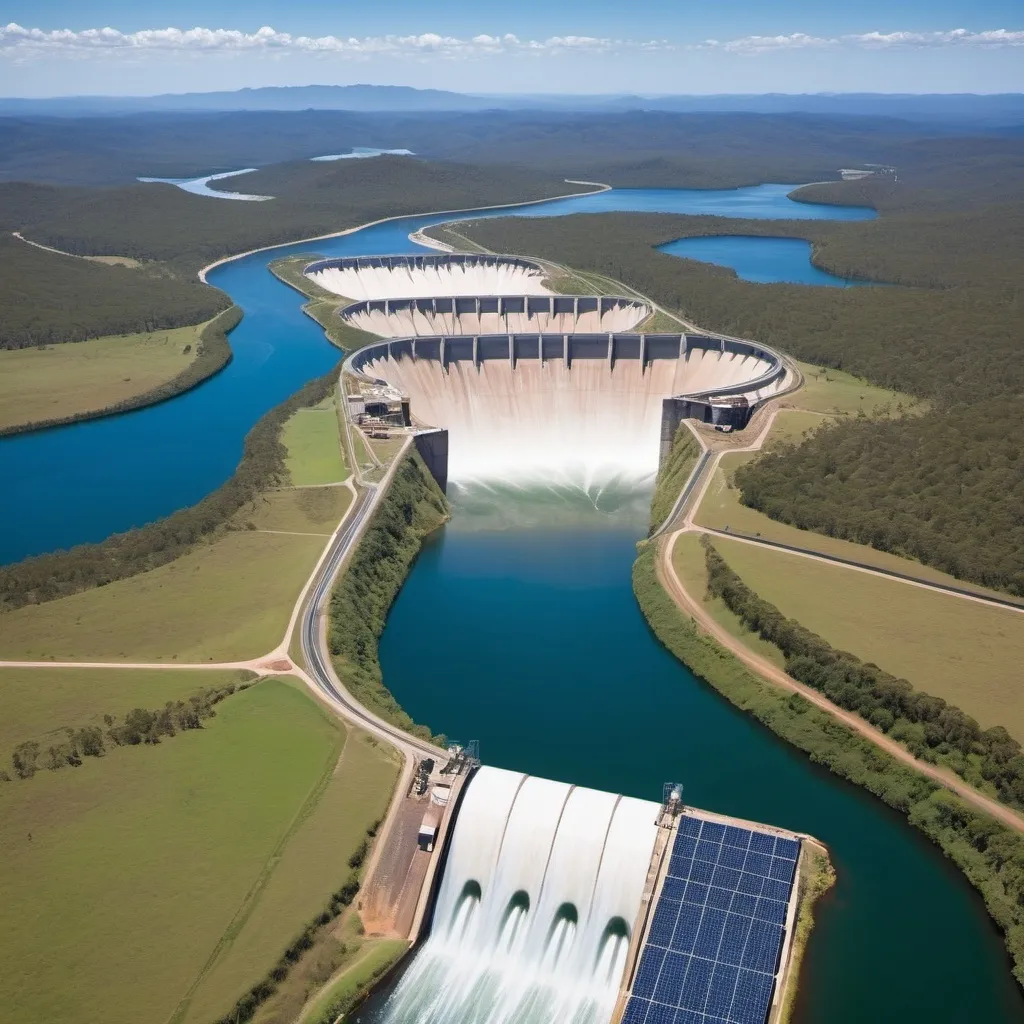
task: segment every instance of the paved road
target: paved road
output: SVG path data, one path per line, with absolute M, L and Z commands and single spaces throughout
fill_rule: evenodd
M 380 718 L 361 705 L 347 690 L 338 678 L 331 664 L 326 636 L 325 615 L 333 583 L 342 565 L 358 543 L 369 520 L 387 489 L 394 471 L 401 460 L 400 454 L 380 485 L 367 484 L 356 498 L 346 523 L 317 571 L 308 599 L 300 615 L 300 644 L 309 679 L 327 700 L 341 710 L 346 718 L 358 723 L 372 733 L 396 745 L 407 755 L 436 757 L 445 755 L 439 749 L 410 735 Z

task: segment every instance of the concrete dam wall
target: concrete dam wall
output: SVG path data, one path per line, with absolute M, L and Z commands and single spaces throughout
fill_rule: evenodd
M 539 334 L 402 339 L 369 346 L 349 357 L 347 369 L 384 381 L 408 395 L 415 420 L 450 431 L 449 478 L 454 481 L 539 478 L 590 487 L 614 480 L 644 480 L 656 473 L 662 446 L 664 402 L 676 396 L 714 396 L 714 401 L 740 400 L 746 409 L 781 388 L 786 370 L 777 354 L 751 343 L 690 335 L 587 334 Z M 675 426 L 681 408 L 668 403 Z
M 520 258 L 470 254 L 434 254 L 410 256 L 349 257 L 314 262 L 305 268 L 303 275 L 329 292 L 355 300 L 455 296 L 545 295 L 550 291 L 544 284 L 545 272 L 539 264 Z
M 623 973 L 657 834 L 658 804 L 484 766 L 472 779 L 462 802 L 435 907 L 431 934 L 388 1002 L 383 1020 L 390 1024 L 603 1024 L 611 1018 Z
M 382 337 L 558 333 L 563 334 L 624 332 L 633 329 L 652 314 L 651 307 L 640 301 L 622 297 L 520 295 L 516 296 L 489 295 L 367 300 L 349 305 L 341 313 L 342 319 L 355 327 Z

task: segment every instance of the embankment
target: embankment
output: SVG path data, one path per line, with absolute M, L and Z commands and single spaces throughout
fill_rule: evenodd
M 700 443 L 686 424 L 682 422 L 677 428 L 669 457 L 663 461 L 658 471 L 651 504 L 649 533 L 653 533 L 664 524 L 702 451 Z
M 403 460 L 343 575 L 339 579 L 332 594 L 328 615 L 328 644 L 337 675 L 357 701 L 379 716 L 418 737 L 430 741 L 433 737 L 427 726 L 415 724 L 384 684 L 378 656 L 378 644 L 389 610 L 421 546 L 423 538 L 448 519 L 448 503 L 415 450 L 410 450 Z
M 897 760 L 797 694 L 788 694 L 755 677 L 680 611 L 659 582 L 656 567 L 656 545 L 643 545 L 633 569 L 633 589 L 645 618 L 661 643 L 693 672 L 731 702 L 832 772 L 866 789 L 903 814 L 956 864 L 983 898 L 990 915 L 1003 931 L 1017 981 L 1024 985 L 1024 836 L 984 814 L 974 811 L 963 800 Z

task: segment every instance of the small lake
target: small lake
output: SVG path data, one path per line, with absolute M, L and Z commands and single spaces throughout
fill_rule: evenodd
M 741 280 L 758 283 L 790 283 L 806 285 L 844 288 L 873 284 L 866 281 L 842 278 L 817 267 L 811 261 L 813 248 L 811 243 L 803 239 L 757 236 L 704 236 L 679 239 L 658 247 L 660 251 L 682 258 L 708 263 L 733 269 Z

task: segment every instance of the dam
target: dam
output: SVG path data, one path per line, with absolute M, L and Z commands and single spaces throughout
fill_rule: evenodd
M 784 968 L 797 900 L 796 867 L 804 837 L 683 807 L 679 788 L 668 787 L 663 804 L 483 766 L 466 780 L 449 838 L 427 936 L 384 1001 L 367 1018 L 386 1024 L 642 1024 L 675 1019 L 680 1010 L 694 1013 L 693 1022 L 763 1024 L 778 994 L 777 978 Z
M 642 328 L 654 311 L 645 302 L 620 296 L 558 296 L 503 291 L 526 282 L 545 290 L 551 273 L 538 263 L 516 257 L 440 254 L 414 257 L 395 256 L 319 261 L 304 269 L 309 280 L 362 295 L 379 288 L 378 298 L 365 297 L 341 310 L 342 320 L 387 339 L 358 349 L 345 360 L 345 373 L 367 385 L 385 386 L 406 397 L 415 423 L 449 431 L 448 463 L 444 477 L 453 481 L 540 478 L 558 480 L 589 490 L 617 480 L 644 480 L 654 476 L 683 419 L 694 418 L 730 429 L 743 427 L 758 404 L 787 386 L 791 373 L 779 354 L 754 342 L 699 333 L 645 333 Z M 477 286 L 483 294 L 459 295 L 456 284 Z M 445 287 L 443 297 L 426 295 L 433 286 Z M 410 294 L 399 297 L 393 291 L 405 287 Z

